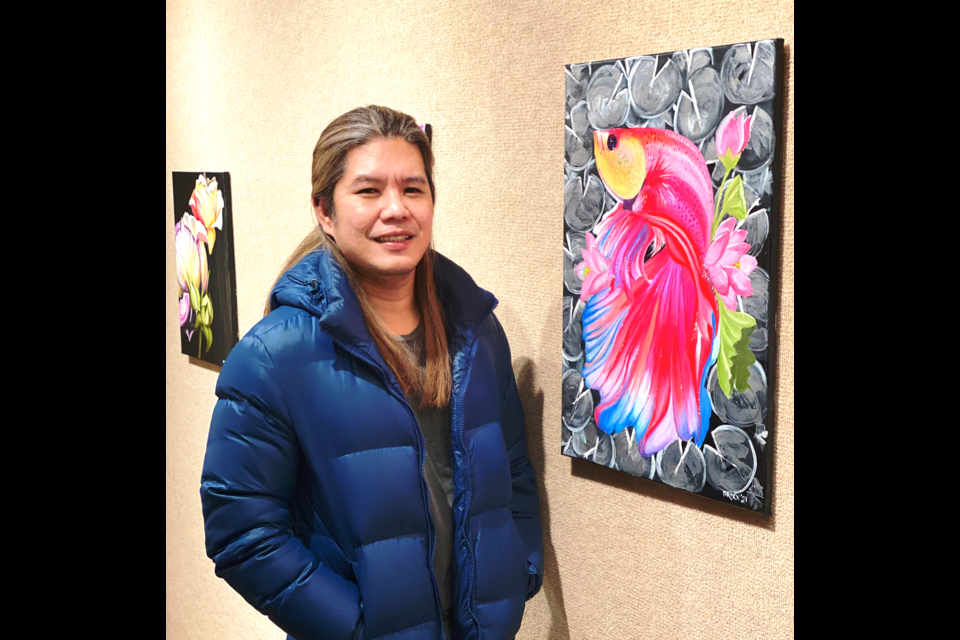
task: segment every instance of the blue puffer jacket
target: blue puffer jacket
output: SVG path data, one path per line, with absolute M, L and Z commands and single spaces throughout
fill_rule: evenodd
M 251 329 L 226 359 L 216 387 L 217 397 L 203 469 L 201 490 L 208 554 L 215 562 L 217 572 L 251 604 L 297 640 L 346 639 L 435 640 L 441 637 L 439 596 L 432 566 L 434 531 L 423 472 L 424 438 L 402 390 L 376 350 L 345 274 L 325 251 L 309 254 L 282 277 L 272 293 L 272 312 Z M 450 328 L 453 380 L 451 403 L 455 493 L 455 625 L 464 640 L 495 640 L 512 636 L 520 627 L 525 601 L 538 592 L 542 579 L 542 537 L 534 472 L 527 458 L 523 412 L 515 383 L 507 339 L 493 311 L 497 301 L 456 264 L 437 255 L 440 291 Z

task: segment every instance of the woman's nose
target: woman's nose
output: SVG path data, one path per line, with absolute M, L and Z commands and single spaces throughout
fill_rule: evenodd
M 382 216 L 387 217 L 406 217 L 409 213 L 402 195 L 399 190 L 391 189 L 387 189 L 384 193 L 386 200 L 382 212 Z

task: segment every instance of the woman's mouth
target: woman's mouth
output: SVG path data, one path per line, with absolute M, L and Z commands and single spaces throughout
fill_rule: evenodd
M 376 237 L 376 241 L 380 243 L 401 242 L 411 239 L 414 236 L 408 235 L 391 235 L 377 238 Z

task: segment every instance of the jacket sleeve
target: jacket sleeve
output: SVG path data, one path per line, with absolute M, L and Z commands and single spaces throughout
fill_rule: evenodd
M 207 554 L 215 563 L 216 575 L 226 580 L 245 600 L 297 640 L 354 640 L 362 635 L 360 596 L 357 586 L 325 566 L 292 534 L 289 502 L 295 490 L 300 449 L 286 406 L 276 368 L 261 338 L 249 334 L 233 349 L 220 374 L 216 391 L 219 399 L 214 410 L 201 479 L 201 496 L 204 516 Z
M 526 599 L 531 599 L 539 592 L 543 579 L 543 544 L 541 523 L 538 515 L 539 499 L 534 470 L 527 456 L 525 419 L 512 366 L 510 347 L 499 321 L 494 315 L 501 346 L 498 366 L 501 385 L 501 415 L 503 432 L 510 462 L 512 481 L 512 496 L 511 511 L 528 558 L 528 589 Z

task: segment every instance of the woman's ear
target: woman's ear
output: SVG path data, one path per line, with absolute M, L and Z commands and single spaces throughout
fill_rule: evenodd
M 328 235 L 335 237 L 333 219 L 322 203 L 322 200 L 318 195 L 313 198 L 312 204 L 318 223 L 323 231 Z

